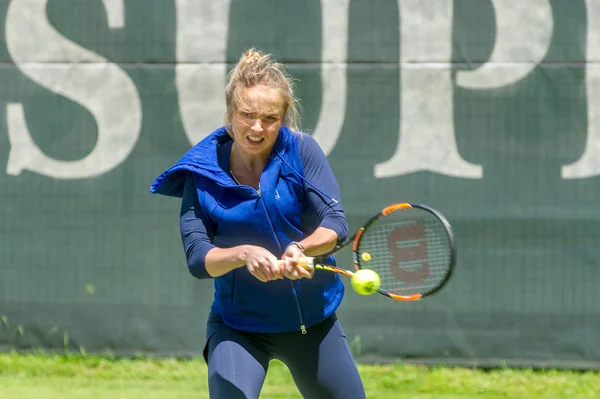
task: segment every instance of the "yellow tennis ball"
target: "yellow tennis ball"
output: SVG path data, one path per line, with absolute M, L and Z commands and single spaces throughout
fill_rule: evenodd
M 363 252 L 361 256 L 362 260 L 366 262 L 370 261 L 371 259 L 371 255 L 369 253 L 365 252 Z
M 358 293 L 362 295 L 369 295 L 375 293 L 377 289 L 380 285 L 380 278 L 378 274 L 374 271 L 369 269 L 360 269 L 355 273 L 351 279 L 351 284 L 354 290 Z

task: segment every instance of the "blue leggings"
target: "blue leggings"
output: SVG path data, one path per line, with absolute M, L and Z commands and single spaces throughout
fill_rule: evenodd
M 258 398 L 267 373 L 269 361 L 277 358 L 287 365 L 302 396 L 307 399 L 365 399 L 365 394 L 363 385 L 343 331 L 336 317 L 332 316 L 319 324 L 309 328 L 307 334 L 303 335 L 299 332 L 273 334 L 244 332 L 227 327 L 218 315 L 210 313 L 207 328 L 207 341 L 204 353 L 208 366 L 210 399 L 253 399 Z

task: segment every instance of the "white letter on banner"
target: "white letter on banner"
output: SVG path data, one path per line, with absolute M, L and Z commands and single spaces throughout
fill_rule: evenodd
M 561 167 L 561 177 L 564 179 L 574 179 L 585 178 L 600 175 L 600 63 L 600 16 L 600 3 L 596 0 L 586 0 L 587 17 L 586 80 L 587 104 L 587 137 L 583 155 L 574 163 Z
M 400 135 L 395 154 L 391 159 L 375 166 L 375 176 L 379 178 L 391 177 L 423 170 L 435 172 L 446 175 L 467 178 L 482 178 L 482 166 L 466 162 L 458 153 L 455 139 L 453 109 L 453 92 L 451 71 L 453 2 L 434 0 L 400 0 L 399 4 L 401 32 L 400 37 L 401 63 Z
M 189 142 L 194 145 L 224 123 L 225 107 L 225 85 L 227 69 L 226 60 L 226 51 L 230 6 L 231 0 L 176 0 L 177 11 L 176 82 L 180 112 L 184 129 Z
M 486 63 L 471 71 L 457 71 L 457 85 L 465 88 L 480 89 L 497 88 L 510 85 L 522 79 L 534 69 L 544 59 L 551 44 L 553 32 L 553 20 L 552 9 L 548 0 L 492 0 L 496 18 L 496 38 L 491 56 Z
M 8 175 L 18 175 L 24 170 L 30 170 L 52 178 L 72 179 L 94 177 L 110 171 L 124 161 L 134 148 L 140 133 L 142 112 L 140 100 L 134 83 L 119 67 L 94 53 L 87 50 L 65 38 L 52 27 L 45 12 L 47 0 L 13 0 L 9 6 L 6 19 L 6 41 L 9 54 L 20 71 L 34 81 L 55 93 L 62 95 L 83 106 L 93 115 L 98 126 L 98 134 L 96 146 L 85 158 L 75 161 L 61 161 L 48 157 L 35 144 L 28 130 L 22 103 L 12 103 L 7 106 L 7 118 L 9 138 L 11 146 L 7 168 Z M 122 0 L 105 0 L 109 25 L 113 29 L 123 27 L 124 9 Z
M 226 51 L 230 4 L 231 0 L 215 1 L 208 0 L 198 1 L 177 0 L 177 86 L 182 120 L 188 141 L 194 145 L 223 123 L 225 111 Z M 318 122 L 313 135 L 327 155 L 333 149 L 340 135 L 345 115 L 346 99 L 346 73 L 349 0 L 322 0 L 322 54 L 321 75 L 323 90 L 322 105 Z
M 321 67 L 322 104 L 317 125 L 312 135 L 322 148 L 325 154 L 329 155 L 335 146 L 340 136 L 345 118 L 347 85 L 347 61 L 349 6 L 350 0 L 321 0 L 322 14 L 322 44 Z

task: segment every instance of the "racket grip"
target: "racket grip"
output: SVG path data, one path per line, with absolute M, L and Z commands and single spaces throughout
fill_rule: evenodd
M 307 270 L 313 270 L 314 268 L 314 257 L 303 257 L 299 259 L 298 265 L 302 267 Z M 277 264 L 280 268 L 284 264 L 283 260 L 279 260 L 278 259 Z

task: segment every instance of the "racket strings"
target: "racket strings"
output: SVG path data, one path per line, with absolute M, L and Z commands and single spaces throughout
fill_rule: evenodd
M 372 224 L 366 228 L 361 237 L 357 251 L 359 255 L 366 252 L 371 256 L 369 261 L 359 260 L 361 268 L 367 268 L 375 271 L 379 274 L 381 281 L 381 288 L 393 294 L 402 295 L 425 294 L 439 286 L 445 279 L 449 271 L 451 251 L 449 237 L 443 224 L 434 216 L 428 212 L 416 209 L 398 211 L 378 219 Z

